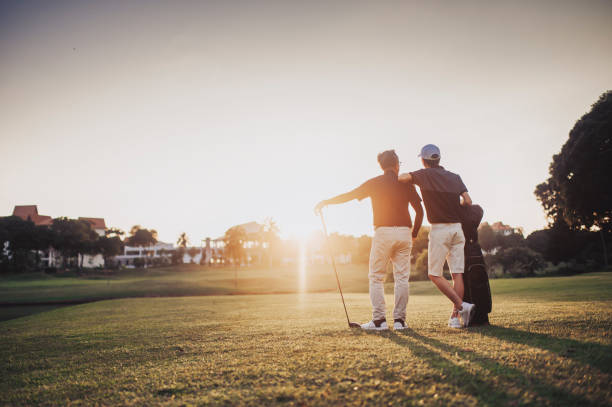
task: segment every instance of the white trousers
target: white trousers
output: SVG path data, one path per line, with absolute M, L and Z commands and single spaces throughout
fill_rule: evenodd
M 406 311 L 409 295 L 410 257 L 412 245 L 412 229 L 408 227 L 377 227 L 372 242 L 369 264 L 369 292 L 373 309 L 372 316 L 373 320 L 378 320 L 386 318 L 384 291 L 384 279 L 389 261 L 393 262 L 395 304 L 393 314 L 394 319 L 406 320 Z

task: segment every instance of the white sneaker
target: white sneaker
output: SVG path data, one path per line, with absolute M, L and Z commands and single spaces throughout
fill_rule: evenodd
M 387 322 L 383 319 L 384 320 L 371 321 L 367 323 L 361 325 L 361 328 L 365 330 L 388 330 Z
M 468 326 L 471 319 L 474 313 L 475 309 L 475 306 L 476 305 L 464 302 L 462 304 L 462 310 L 459 311 L 459 313 L 463 322 L 463 326 L 466 327 Z
M 448 322 L 448 326 L 451 328 L 462 328 L 462 325 L 458 317 L 451 317 Z
M 403 319 L 395 319 L 394 322 L 394 327 L 393 325 L 394 330 L 400 330 L 407 329 L 408 327 Z

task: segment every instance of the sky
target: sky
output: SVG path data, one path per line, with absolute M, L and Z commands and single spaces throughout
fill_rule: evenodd
M 546 226 L 544 214 L 532 191 L 547 177 L 552 156 L 559 151 L 572 127 L 604 91 L 612 88 L 612 1 L 424 2 L 296 1 L 0 1 L 0 215 L 11 215 L 14 205 L 35 204 L 44 216 L 103 217 L 108 225 L 128 230 L 135 224 L 158 230 L 160 240 L 174 242 L 185 231 L 194 245 L 207 236 L 219 237 L 232 225 L 273 217 L 285 237 L 302 237 L 321 226 L 312 209 L 318 201 L 349 190 L 381 172 L 375 157 L 383 150 L 396 149 L 405 172 L 421 168 L 417 155 L 423 144 L 436 143 L 442 151 L 442 166 L 461 175 L 474 201 L 484 207 L 485 219 L 523 227 L 527 233 Z M 329 230 L 353 235 L 372 234 L 370 202 L 364 199 L 325 210 Z

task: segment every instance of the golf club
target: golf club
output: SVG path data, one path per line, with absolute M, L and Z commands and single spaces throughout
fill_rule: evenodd
M 336 267 L 334 257 L 331 246 L 327 230 L 322 211 L 319 211 L 324 233 L 326 238 L 326 243 L 336 279 L 338 288 L 339 290 L 343 305 L 349 328 L 361 328 L 360 324 L 356 323 L 350 321 L 346 307 Z

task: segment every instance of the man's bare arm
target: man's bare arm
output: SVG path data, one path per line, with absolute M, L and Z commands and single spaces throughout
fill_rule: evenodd
M 467 191 L 466 191 L 461 194 L 461 196 L 462 200 L 461 205 L 468 206 L 472 205 L 472 200 Z
M 338 195 L 330 199 L 319 202 L 315 207 L 315 214 L 319 214 L 324 207 L 330 205 L 342 204 L 343 203 L 348 202 L 356 198 L 354 191 L 351 191 L 346 193 Z
M 414 240 L 416 238 L 421 227 L 424 215 L 424 213 L 422 205 L 420 201 L 418 202 L 410 202 L 411 205 L 415 211 L 415 219 L 413 227 L 412 236 Z

